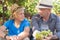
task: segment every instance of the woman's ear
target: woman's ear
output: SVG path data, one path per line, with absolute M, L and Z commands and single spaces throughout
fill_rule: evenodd
M 11 15 L 15 16 L 16 13 L 15 12 Z

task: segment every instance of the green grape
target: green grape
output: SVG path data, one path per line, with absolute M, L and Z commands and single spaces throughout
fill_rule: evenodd
M 52 33 L 50 30 L 46 31 L 45 30 L 39 33 L 45 36 L 48 36 L 49 34 L 53 34 Z
M 43 39 L 43 35 L 39 33 L 37 33 L 36 36 L 36 40 L 39 40 L 37 39 L 42 40 Z
M 47 31 L 43 30 L 45 31 L 41 31 L 40 33 L 36 33 L 36 39 L 42 40 L 43 38 L 48 36 L 50 36 L 48 35 L 53 33 L 49 30 Z

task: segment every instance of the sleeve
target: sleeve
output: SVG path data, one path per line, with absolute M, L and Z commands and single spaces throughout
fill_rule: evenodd
M 58 17 L 56 21 L 56 34 L 59 39 L 60 39 L 60 17 Z
M 39 28 L 38 23 L 36 19 L 34 15 L 32 18 L 32 31 L 39 30 L 39 29 L 38 26 Z
M 3 24 L 6 28 L 7 30 L 9 27 L 10 20 L 7 21 Z
M 31 22 L 27 21 L 26 20 L 25 27 L 30 27 L 30 23 Z

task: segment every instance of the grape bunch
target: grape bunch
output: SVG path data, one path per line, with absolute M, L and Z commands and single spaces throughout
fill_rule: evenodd
M 43 30 L 45 31 L 41 31 L 40 33 L 36 33 L 35 37 L 36 35 L 36 39 L 42 40 L 44 37 L 48 37 L 50 33 L 51 34 L 53 33 L 49 30 L 47 31 Z
M 36 33 L 36 40 L 42 40 L 43 39 L 43 35 L 39 33 Z

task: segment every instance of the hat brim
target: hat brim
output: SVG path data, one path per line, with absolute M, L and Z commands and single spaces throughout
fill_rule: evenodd
M 36 8 L 52 8 L 50 7 L 40 6 L 36 6 Z

